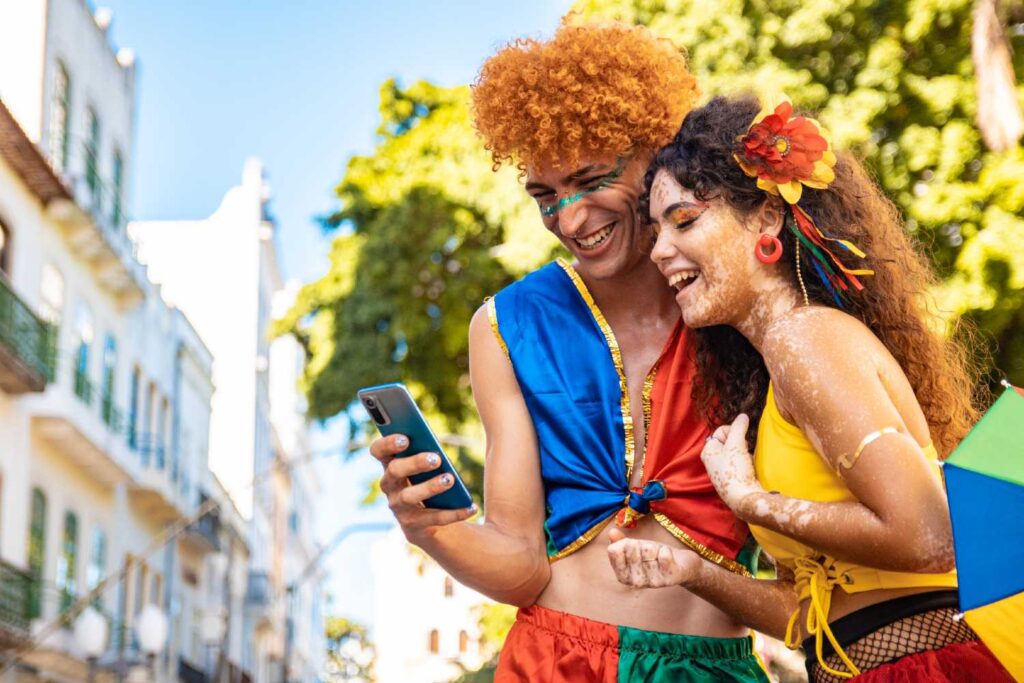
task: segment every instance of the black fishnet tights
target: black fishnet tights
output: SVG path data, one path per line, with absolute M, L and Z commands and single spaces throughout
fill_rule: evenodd
M 848 657 L 863 673 L 905 656 L 942 648 L 948 645 L 978 640 L 977 634 L 962 620 L 954 620 L 957 610 L 953 608 L 943 608 L 930 611 L 893 622 L 843 648 Z M 849 680 L 827 673 L 818 662 L 810 666 L 810 682 L 815 683 L 844 683 Z M 825 662 L 833 669 L 846 672 L 846 668 L 836 654 L 825 658 Z

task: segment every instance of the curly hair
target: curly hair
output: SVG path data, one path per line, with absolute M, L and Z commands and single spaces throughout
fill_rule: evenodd
M 857 267 L 872 268 L 876 275 L 862 279 L 866 289 L 850 296 L 846 311 L 867 326 L 895 358 L 909 380 L 928 423 L 936 449 L 945 458 L 979 418 L 978 403 L 983 394 L 978 361 L 969 354 L 963 336 L 970 338 L 973 329 L 963 323 L 949 340 L 937 332 L 942 324 L 926 293 L 937 278 L 918 244 L 904 228 L 899 211 L 870 177 L 861 163 L 848 153 L 838 153 L 834 182 L 825 191 L 805 188 L 800 204 L 830 236 L 854 242 L 868 254 L 867 263 L 859 260 Z M 655 174 L 663 168 L 703 200 L 720 197 L 741 216 L 757 209 L 768 197 L 732 158 L 738 142 L 762 107 L 755 97 L 715 98 L 687 116 L 673 142 L 658 152 L 645 175 L 645 190 L 640 200 L 641 216 L 649 217 L 649 193 Z M 693 396 L 712 424 L 730 423 L 740 413 L 746 411 L 755 427 L 764 408 L 769 378 L 763 359 L 746 338 L 730 326 L 713 326 L 696 330 L 698 375 Z M 804 278 L 809 299 L 819 305 L 836 307 L 833 299 L 820 280 L 812 276 Z M 779 235 L 785 254 L 796 254 L 796 237 L 787 229 Z M 806 249 L 800 251 L 802 272 L 813 273 L 812 257 Z M 795 266 L 787 269 L 795 287 L 797 283 Z M 753 447 L 757 431 L 752 429 L 748 436 Z
M 563 22 L 551 40 L 517 39 L 484 62 L 472 90 L 472 108 L 475 125 L 493 159 L 495 171 L 505 162 L 514 162 L 522 172 L 527 166 L 550 165 L 559 168 L 570 168 L 589 155 L 623 155 L 635 150 L 653 151 L 668 143 L 699 95 L 695 79 L 688 70 L 684 53 L 667 40 L 659 38 L 644 27 L 613 24 L 573 25 Z

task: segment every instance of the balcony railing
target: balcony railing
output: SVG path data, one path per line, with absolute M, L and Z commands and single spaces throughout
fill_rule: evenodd
M 208 513 L 188 527 L 187 531 L 203 540 L 214 551 L 220 550 L 220 540 L 219 536 L 220 526 L 220 521 L 219 516 L 215 513 Z
M 74 393 L 86 406 L 91 406 L 93 397 L 93 385 L 87 374 L 80 369 L 75 371 L 74 382 Z
M 133 448 L 140 454 L 141 462 L 144 467 L 154 466 L 158 469 L 164 469 L 166 465 L 166 448 L 164 436 L 159 434 L 146 433 L 136 434 L 132 442 Z
M 26 391 L 42 391 L 46 383 L 51 382 L 54 377 L 56 335 L 53 327 L 42 320 L 17 295 L 4 277 L 0 275 L 0 343 L 14 356 L 13 360 L 23 368 L 12 368 L 16 376 L 24 376 L 26 371 L 32 378 L 22 382 Z
M 124 425 L 122 412 L 116 405 L 113 398 L 110 394 L 105 394 L 102 399 L 101 404 L 101 416 L 105 424 L 115 433 L 121 433 Z
M 101 177 L 96 151 L 84 142 L 82 147 L 85 164 L 85 175 L 83 179 L 85 196 L 79 198 L 88 209 L 95 221 L 108 236 L 116 236 L 119 242 L 123 240 L 128 219 L 123 210 L 123 188 L 118 188 L 114 182 L 107 182 Z
M 30 610 L 33 596 L 33 581 L 30 575 L 5 562 L 0 562 L 0 628 L 19 633 L 28 633 L 31 614 Z

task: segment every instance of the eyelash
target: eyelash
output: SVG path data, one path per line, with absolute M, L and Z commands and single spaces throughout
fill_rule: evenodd
M 699 217 L 699 216 L 686 220 L 678 223 L 673 226 L 676 230 L 682 230 L 688 227 L 694 223 Z

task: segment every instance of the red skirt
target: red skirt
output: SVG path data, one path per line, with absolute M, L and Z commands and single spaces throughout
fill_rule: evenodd
M 849 680 L 859 683 L 1012 683 L 1015 681 L 984 644 L 979 641 L 952 644 L 937 650 L 932 650 L 904 657 L 896 661 L 868 671 Z

